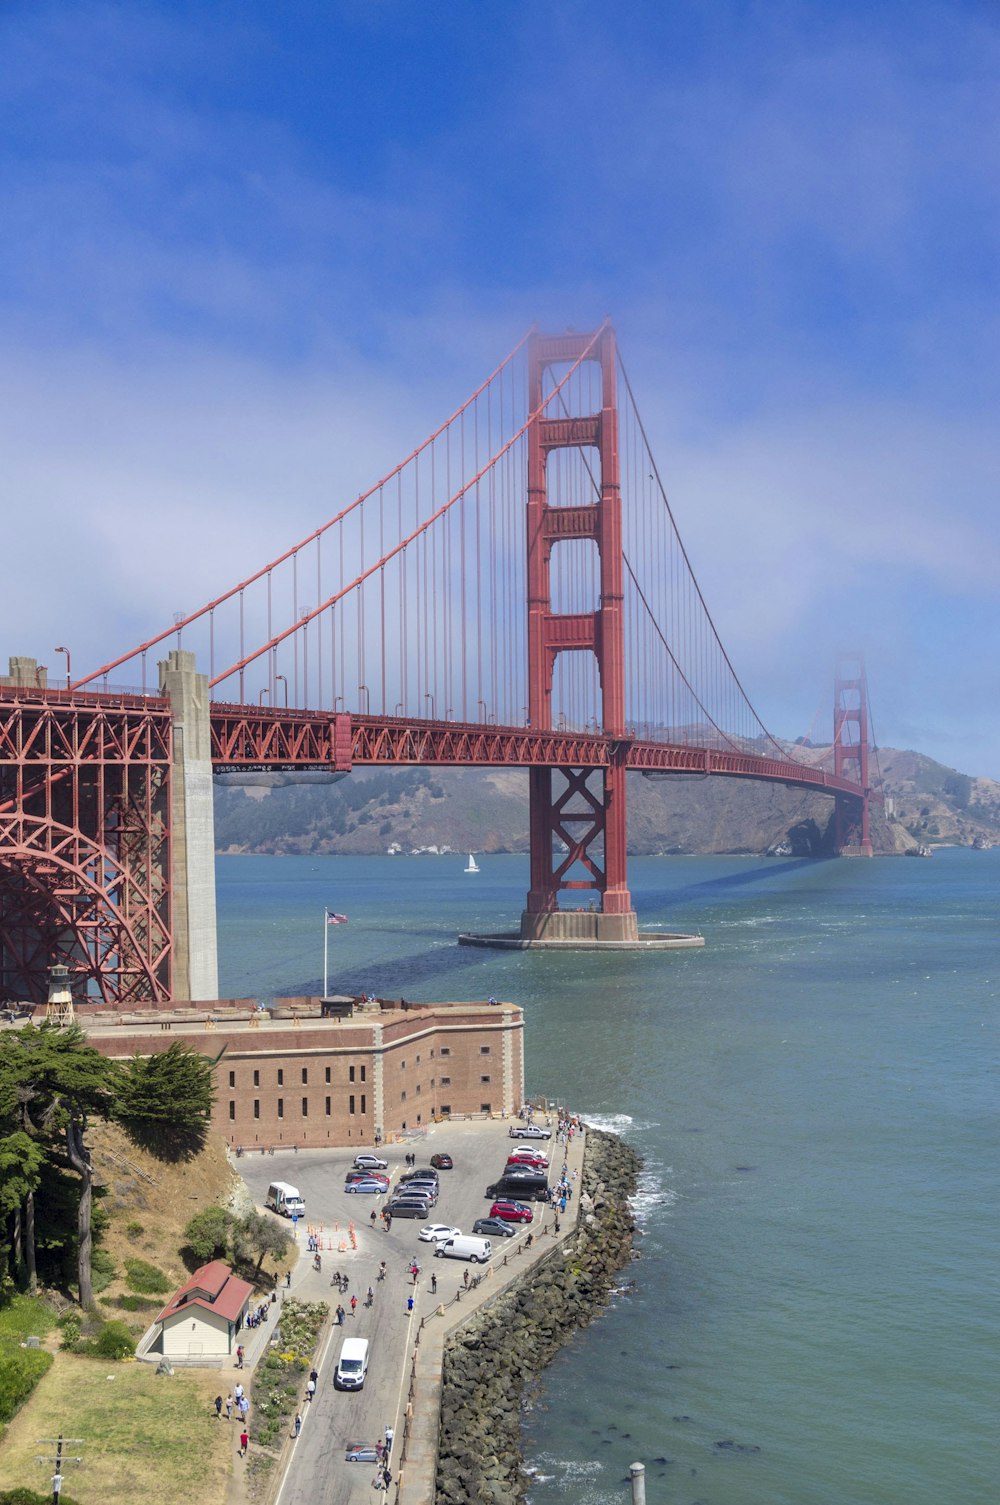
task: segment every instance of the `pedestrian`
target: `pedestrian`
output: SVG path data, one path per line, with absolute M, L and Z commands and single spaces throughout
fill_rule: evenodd
M 242 1420 L 245 1424 L 249 1411 L 249 1402 L 244 1395 L 239 1402 L 239 1408 Z
M 430 1286 L 432 1295 L 437 1293 L 437 1278 L 435 1272 L 431 1277 Z
M 244 1388 L 240 1382 L 238 1382 L 235 1387 L 234 1394 L 237 1404 L 241 1403 L 244 1396 Z
M 291 1270 L 289 1269 L 286 1273 L 286 1278 L 285 1276 L 286 1283 L 286 1287 L 290 1288 L 291 1282 Z
M 370 1222 L 373 1228 L 376 1224 L 378 1215 L 376 1210 L 377 1209 L 373 1208 L 370 1214 Z
M 306 1391 L 306 1398 L 307 1402 L 311 1402 L 315 1396 L 316 1384 L 314 1380 L 310 1379 L 307 1384 Z
M 352 1294 L 350 1299 L 350 1303 L 352 1311 L 352 1316 L 356 1316 L 357 1298 L 356 1294 Z
M 382 1480 L 385 1490 L 388 1491 L 392 1481 L 392 1475 L 388 1467 L 385 1467 L 382 1472 Z
M 248 1448 L 249 1438 L 247 1431 L 245 1429 L 241 1431 L 240 1438 L 240 1456 L 245 1456 Z
M 232 1394 L 229 1394 L 226 1399 L 225 1405 L 227 1417 L 227 1421 L 231 1421 L 234 1402 L 234 1398 Z
M 377 1463 L 381 1464 L 385 1450 L 383 1442 L 379 1439 L 375 1444 L 376 1458 Z
M 241 1370 L 244 1366 L 244 1349 L 242 1345 L 238 1345 L 236 1352 L 236 1367 Z
M 338 1325 L 343 1325 L 345 1318 L 345 1311 L 343 1306 L 338 1304 L 336 1311 L 336 1317 Z
M 319 1376 L 317 1371 L 312 1370 L 309 1377 L 311 1382 L 315 1385 L 318 1381 Z
M 220 1393 L 215 1399 L 214 1403 L 216 1411 L 217 1419 L 221 1419 L 221 1415 L 223 1407 L 223 1399 Z
M 297 1439 L 300 1434 L 302 1423 L 302 1419 L 300 1414 L 296 1413 L 294 1421 L 294 1435 Z
M 463 1272 L 463 1283 L 466 1288 L 468 1287 L 469 1279 L 469 1273 L 467 1268 Z
M 408 1314 L 413 1312 L 414 1305 L 414 1300 L 412 1296 L 407 1297 L 407 1310 Z
M 391 1452 L 394 1434 L 392 1427 L 387 1425 L 385 1428 L 385 1450 L 387 1460 Z

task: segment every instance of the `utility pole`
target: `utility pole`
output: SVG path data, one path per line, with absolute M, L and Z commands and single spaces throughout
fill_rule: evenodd
M 54 1447 L 56 1452 L 36 1456 L 36 1461 L 40 1464 L 49 1464 L 54 1466 L 52 1481 L 52 1505 L 59 1505 L 60 1496 L 63 1480 L 62 1468 L 65 1463 L 83 1463 L 82 1457 L 64 1453 L 64 1447 L 85 1445 L 85 1439 L 67 1439 L 61 1435 L 56 1439 L 38 1439 L 39 1445 Z

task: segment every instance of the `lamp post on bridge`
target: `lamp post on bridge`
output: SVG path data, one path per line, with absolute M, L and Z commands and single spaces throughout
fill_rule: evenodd
M 60 645 L 53 650 L 57 653 L 65 655 L 66 659 L 66 687 L 69 691 L 72 682 L 71 671 L 71 656 L 69 648 Z
M 264 686 L 259 693 L 259 706 L 263 706 L 264 695 L 269 696 L 270 692 L 268 688 Z
M 365 715 L 370 714 L 370 694 L 369 687 L 365 684 L 359 684 L 358 688 L 359 694 L 363 692 L 365 696 Z
M 280 681 L 283 686 L 283 708 L 288 709 L 288 684 L 287 677 L 283 674 L 279 673 L 274 676 L 276 685 Z
M 426 692 L 424 699 L 430 703 L 430 719 L 435 721 L 436 717 L 434 698 L 433 694 L 430 692 Z
M 483 724 L 488 724 L 489 719 L 488 714 L 488 708 L 487 703 L 482 699 L 477 700 L 477 707 L 482 709 L 482 720 Z

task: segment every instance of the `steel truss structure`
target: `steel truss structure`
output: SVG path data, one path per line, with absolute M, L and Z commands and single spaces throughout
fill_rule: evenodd
M 0 995 L 42 1003 L 47 995 L 49 969 L 54 962 L 68 965 L 79 995 L 121 1004 L 169 998 L 171 981 L 170 816 L 171 717 L 166 700 L 123 695 L 0 687 Z

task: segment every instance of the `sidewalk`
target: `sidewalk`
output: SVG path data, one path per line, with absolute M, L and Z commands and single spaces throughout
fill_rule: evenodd
M 579 1215 L 585 1133 L 580 1130 L 564 1150 L 571 1180 L 575 1171 L 574 1194 L 564 1214 L 559 1213 L 560 1233 L 554 1233 L 555 1209 L 545 1207 L 533 1237 L 532 1247 L 526 1248 L 522 1237 L 514 1241 L 515 1247 L 502 1255 L 495 1249 L 494 1261 L 484 1270 L 481 1284 L 473 1290 L 462 1290 L 448 1307 L 430 1305 L 417 1328 L 410 1363 L 408 1399 L 399 1428 L 400 1446 L 396 1453 L 396 1505 L 423 1505 L 434 1498 L 438 1451 L 444 1346 L 457 1328 L 503 1293 L 517 1279 L 575 1234 Z

